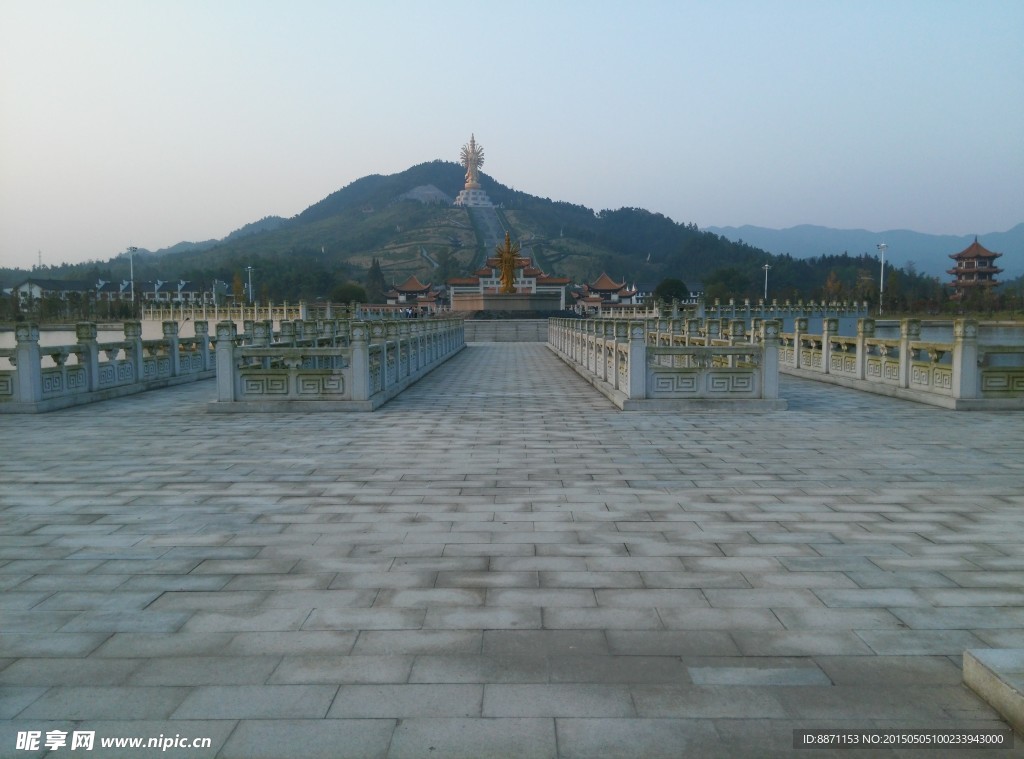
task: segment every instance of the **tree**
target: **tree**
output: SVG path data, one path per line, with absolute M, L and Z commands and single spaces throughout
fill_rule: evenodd
M 346 282 L 335 287 L 331 292 L 330 300 L 334 303 L 348 303 L 352 302 L 367 303 L 367 295 L 365 289 L 357 283 L 353 282 Z
M 677 278 L 665 278 L 656 287 L 653 293 L 656 299 L 664 302 L 669 303 L 675 300 L 685 300 L 689 298 L 690 292 L 686 284 L 681 280 Z
M 823 288 L 823 299 L 827 302 L 838 301 L 842 298 L 843 287 L 835 270 L 831 269 Z
M 724 267 L 713 272 L 705 279 L 705 296 L 710 301 L 718 300 L 724 302 L 731 298 L 743 297 L 747 293 L 751 280 L 736 267 Z
M 384 299 L 384 294 L 387 288 L 387 284 L 379 261 L 375 256 L 368 271 L 365 282 L 365 290 L 366 302 L 371 303 L 382 303 Z

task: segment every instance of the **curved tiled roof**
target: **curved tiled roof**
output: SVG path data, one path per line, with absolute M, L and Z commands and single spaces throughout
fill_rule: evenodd
M 1002 254 L 993 252 L 988 250 L 981 245 L 976 238 L 970 246 L 959 253 L 955 254 L 950 254 L 949 257 L 957 260 L 964 259 L 989 258 L 993 259 L 1002 256 Z

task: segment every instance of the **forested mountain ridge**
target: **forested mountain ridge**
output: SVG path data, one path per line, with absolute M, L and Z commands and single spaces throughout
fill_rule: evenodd
M 327 298 L 338 285 L 348 281 L 363 282 L 374 258 L 379 261 L 387 282 L 399 282 L 412 274 L 436 284 L 469 271 L 482 254 L 467 210 L 442 203 L 407 199 L 410 191 L 430 188 L 416 197 L 431 198 L 455 197 L 464 185 L 464 168 L 452 162 L 432 161 L 389 176 L 369 175 L 353 182 L 287 219 L 271 216 L 238 229 L 221 240 L 180 244 L 151 255 L 141 250 L 135 257 L 135 279 L 184 279 L 208 287 L 215 279 L 237 286 L 242 272 L 252 266 L 255 293 L 275 300 Z M 538 197 L 508 187 L 481 173 L 480 182 L 496 205 L 502 223 L 546 272 L 570 277 L 579 284 L 594 280 L 603 270 L 614 278 L 652 287 L 663 278 L 674 277 L 693 285 L 703 283 L 710 297 L 760 297 L 763 293 L 763 265 L 770 264 L 769 299 L 871 298 L 876 289 L 877 259 L 870 255 L 821 256 L 808 259 L 770 255 L 761 249 L 640 208 L 595 211 L 584 206 Z M 123 256 L 110 261 L 50 268 L 39 276 L 114 280 L 128 277 L 128 260 Z M 905 275 L 916 297 L 933 297 L 937 282 L 916 275 Z M 894 272 L 894 296 L 900 283 Z

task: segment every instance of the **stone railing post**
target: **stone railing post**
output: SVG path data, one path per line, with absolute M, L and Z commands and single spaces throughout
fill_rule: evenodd
M 779 399 L 779 340 L 781 328 L 781 322 L 777 320 L 765 320 L 762 324 L 761 338 L 762 350 L 761 370 L 762 394 L 762 399 Z
M 702 319 L 687 319 L 685 322 L 685 333 L 684 344 L 687 346 L 696 345 L 701 342 L 700 332 L 702 324 Z
M 368 325 L 364 322 L 352 322 L 350 326 L 351 334 L 350 342 L 351 356 L 350 366 L 351 370 L 351 396 L 353 400 L 368 400 L 370 396 Z
M 144 362 L 142 335 L 142 325 L 140 321 L 126 321 L 123 327 L 125 342 L 129 344 L 127 350 L 132 366 L 134 383 L 139 383 L 143 382 L 145 369 Z
M 874 319 L 868 318 L 862 318 L 857 320 L 857 331 L 855 364 L 856 380 L 866 380 L 867 350 L 867 339 L 873 338 L 875 334 L 875 323 Z
M 797 317 L 794 321 L 794 366 L 798 369 L 802 368 L 802 340 L 808 329 L 808 321 L 806 317 Z
M 289 320 L 284 320 L 280 322 L 280 345 L 294 347 L 296 343 L 296 324 Z
M 839 327 L 837 318 L 827 317 L 822 320 L 822 370 L 826 375 L 831 373 L 830 365 L 833 339 L 837 336 Z
M 215 368 L 215 361 L 210 350 L 209 323 L 204 320 L 199 320 L 194 322 L 194 330 L 196 341 L 196 348 L 200 353 L 202 370 L 205 371 Z
M 216 366 L 217 398 L 219 402 L 234 402 L 236 398 L 236 390 L 238 386 L 236 354 L 236 346 L 237 328 L 233 321 L 219 321 L 216 326 L 216 342 L 215 346 Z
M 167 343 L 167 348 L 170 364 L 170 376 L 177 376 L 181 373 L 179 363 L 180 358 L 179 333 L 179 329 L 177 321 L 162 321 L 163 340 Z
M 42 387 L 41 352 L 39 344 L 40 331 L 37 323 L 17 324 L 15 330 L 16 336 L 15 367 L 17 372 L 16 399 L 23 403 L 38 403 L 42 397 Z
M 910 379 L 912 355 L 911 342 L 920 340 L 921 330 L 921 322 L 917 319 L 902 319 L 900 327 L 899 360 L 899 386 L 905 388 L 910 387 Z
M 380 321 L 374 321 L 369 327 L 368 343 L 372 345 L 375 344 L 380 344 L 381 380 L 381 390 L 385 391 L 388 387 L 390 380 L 388 369 L 388 348 L 386 336 L 386 327 L 384 323 Z M 434 353 L 431 346 L 429 359 L 432 363 Z M 369 366 L 368 360 L 366 365 Z
M 647 368 L 646 351 L 646 331 L 643 322 L 629 322 L 628 383 L 627 394 L 630 399 L 638 400 L 646 398 L 646 372 Z
M 86 378 L 85 391 L 94 391 L 99 389 L 99 362 L 97 338 L 98 334 L 96 324 L 89 322 L 78 322 L 76 326 L 76 341 L 80 349 L 78 353 L 80 363 L 85 371 Z
M 952 365 L 952 380 L 954 399 L 973 399 L 979 397 L 978 346 L 978 321 L 969 319 L 956 319 L 953 326 L 954 334 Z

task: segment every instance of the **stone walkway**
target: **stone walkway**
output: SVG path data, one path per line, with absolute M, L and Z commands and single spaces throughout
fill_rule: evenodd
M 15 751 L 17 731 L 95 730 L 96 748 L 85 756 L 281 757 L 703 757 L 824 755 L 792 750 L 794 728 L 1004 728 L 996 713 L 961 684 L 960 653 L 967 648 L 1024 647 L 1024 414 L 956 413 L 789 378 L 782 385 L 789 411 L 757 415 L 620 413 L 539 344 L 475 344 L 374 414 L 207 415 L 203 407 L 216 390 L 209 381 L 52 414 L 0 419 L 0 756 L 46 756 L 46 751 Z M 210 749 L 100 749 L 101 737 L 209 737 Z M 878 751 L 885 757 L 966 756 L 972 752 Z M 973 752 L 982 757 L 1023 756 L 1018 750 Z

